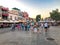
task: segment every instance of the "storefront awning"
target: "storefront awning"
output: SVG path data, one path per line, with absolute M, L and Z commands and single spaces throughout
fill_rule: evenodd
M 24 20 L 19 20 L 19 22 L 27 22 Z
M 13 20 L 9 21 L 5 20 L 4 21 L 0 21 L 0 23 L 19 23 L 19 21 L 11 21 Z

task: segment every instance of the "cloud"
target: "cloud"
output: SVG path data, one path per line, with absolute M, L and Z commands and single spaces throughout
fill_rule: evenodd
M 20 2 L 17 1 L 19 0 L 1 0 L 0 3 L 1 5 L 7 7 L 11 8 L 16 7 L 23 9 L 25 7 L 27 7 L 25 5 Z
M 49 5 L 50 7 L 45 8 L 47 6 L 45 5 L 45 7 L 42 7 L 42 8 L 39 6 L 37 7 L 37 6 L 34 7 L 34 6 L 31 6 L 22 2 L 21 0 L 0 0 L 0 5 L 5 6 L 5 7 L 9 7 L 10 9 L 14 7 L 16 7 L 22 10 L 21 11 L 27 11 L 30 17 L 33 17 L 34 18 L 36 17 L 37 14 L 41 14 L 43 18 L 44 17 L 44 18 L 49 16 L 49 12 L 51 12 L 54 9 L 58 8 L 58 9 L 60 9 L 60 6 L 56 4 L 60 4 L 60 3 L 58 3 L 59 1 L 57 0 L 54 2 L 54 5 Z M 54 5 L 56 5 L 54 6 Z

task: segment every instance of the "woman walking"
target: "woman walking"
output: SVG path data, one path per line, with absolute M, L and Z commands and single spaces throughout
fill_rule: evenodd
M 18 23 L 17 26 L 18 32 L 20 29 L 20 25 Z

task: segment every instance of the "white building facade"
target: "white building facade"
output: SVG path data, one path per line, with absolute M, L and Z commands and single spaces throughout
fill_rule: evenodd
M 9 13 L 8 19 L 12 21 L 18 21 L 18 18 L 19 14 L 17 10 L 10 10 Z

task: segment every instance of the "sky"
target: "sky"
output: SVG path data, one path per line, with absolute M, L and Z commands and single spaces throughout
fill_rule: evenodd
M 40 14 L 42 18 L 45 18 L 50 16 L 49 11 L 50 13 L 53 9 L 54 10 L 58 8 L 60 11 L 60 0 L 0 0 L 0 5 L 7 7 L 11 10 L 13 7 L 17 7 L 18 8 L 22 11 L 24 11 L 28 12 L 29 16 L 30 17 L 35 18 L 36 16 L 36 15 Z

